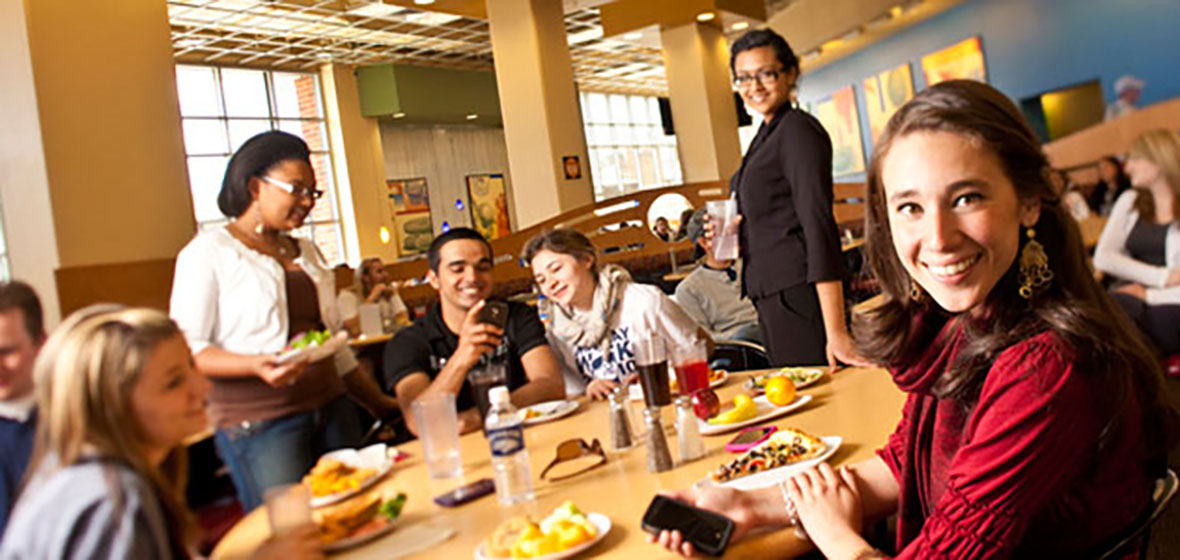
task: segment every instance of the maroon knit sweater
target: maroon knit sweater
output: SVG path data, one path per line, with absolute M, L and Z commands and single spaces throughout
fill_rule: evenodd
M 1148 506 L 1151 482 L 1145 467 L 1147 452 L 1140 423 L 1140 405 L 1133 397 L 1110 447 L 1099 456 L 1097 443 L 1109 405 L 1098 383 L 1073 367 L 1073 350 L 1052 332 L 1043 332 L 1003 351 L 989 371 L 976 405 L 967 412 L 960 404 L 930 395 L 931 387 L 952 362 L 963 338 L 955 320 L 942 327 L 924 354 L 910 366 L 892 371 L 895 383 L 909 394 L 899 425 L 879 454 L 895 475 L 900 488 L 897 546 L 898 558 L 1058 558 L 1082 556 L 1106 542 L 1132 522 Z

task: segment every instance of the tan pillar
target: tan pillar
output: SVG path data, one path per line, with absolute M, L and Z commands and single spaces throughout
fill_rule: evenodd
M 394 242 L 382 243 L 379 236 L 381 227 L 386 227 L 392 234 L 394 225 L 387 209 L 384 161 L 378 119 L 363 117 L 360 109 L 356 78 L 353 67 L 335 64 L 321 66 L 321 76 L 339 200 L 339 208 L 347 261 L 356 267 L 362 258 L 379 257 L 385 262 L 395 262 L 398 256 Z
M 107 0 L 100 2 L 78 2 L 74 0 L 39 0 L 24 3 L 28 42 L 58 258 L 55 274 L 60 302 L 65 313 L 84 302 L 109 301 L 166 307 L 168 282 L 173 258 L 196 231 L 187 177 L 167 7 L 163 0 Z
M 737 119 L 728 63 L 728 44 L 721 30 L 710 24 L 692 23 L 662 30 L 661 35 L 669 94 L 681 165 L 685 182 L 727 180 L 739 167 L 741 158 Z
M 73 0 L 41 0 L 26 3 L 30 48 L 61 267 L 172 258 L 194 234 L 195 226 L 187 178 L 167 9 L 165 1 L 111 0 L 100 2 L 77 2 Z
M 488 0 L 487 4 L 494 59 L 508 154 L 511 186 L 518 222 L 516 229 L 530 226 L 564 211 L 593 203 L 593 194 L 581 115 L 576 96 L 562 12 L 562 2 L 551 0 Z M 577 155 L 581 163 L 581 179 L 565 180 L 561 157 Z
M 0 93 L 0 146 L 0 208 L 11 277 L 29 283 L 39 293 L 47 328 L 55 327 L 60 314 L 54 272 L 58 265 L 58 256 L 49 191 L 29 46 L 24 0 L 0 0 L 0 51 L 7 54 L 0 58 Z

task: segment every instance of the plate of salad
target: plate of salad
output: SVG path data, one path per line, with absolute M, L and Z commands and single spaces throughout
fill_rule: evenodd
M 286 347 L 276 358 L 276 362 L 280 364 L 299 362 L 312 363 L 329 357 L 347 343 L 348 337 L 347 333 L 342 331 L 333 335 L 328 329 L 318 331 L 310 331 L 302 333 L 291 340 Z

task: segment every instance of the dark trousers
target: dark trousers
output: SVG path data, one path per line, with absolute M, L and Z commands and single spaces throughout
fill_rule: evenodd
M 1148 305 L 1143 300 L 1131 295 L 1115 292 L 1111 294 L 1127 314 L 1140 328 L 1165 356 L 1180 353 L 1180 305 Z
M 810 284 L 802 284 L 762 297 L 753 299 L 772 367 L 826 365 L 826 336 L 820 304 L 814 286 Z

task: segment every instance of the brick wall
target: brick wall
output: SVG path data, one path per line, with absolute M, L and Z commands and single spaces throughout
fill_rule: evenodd
M 329 154 L 314 152 L 326 152 L 328 148 L 323 121 L 302 120 L 302 134 L 312 151 L 312 167 L 318 182 L 318 187 L 327 192 L 317 203 L 310 216 L 312 222 L 334 222 L 338 219 L 335 215 L 335 185 Z M 338 224 L 333 223 L 313 226 L 311 234 L 327 261 L 331 264 L 343 262 L 344 256 Z M 307 119 L 319 119 L 323 118 L 315 75 L 305 75 L 295 81 L 298 98 L 300 117 Z

